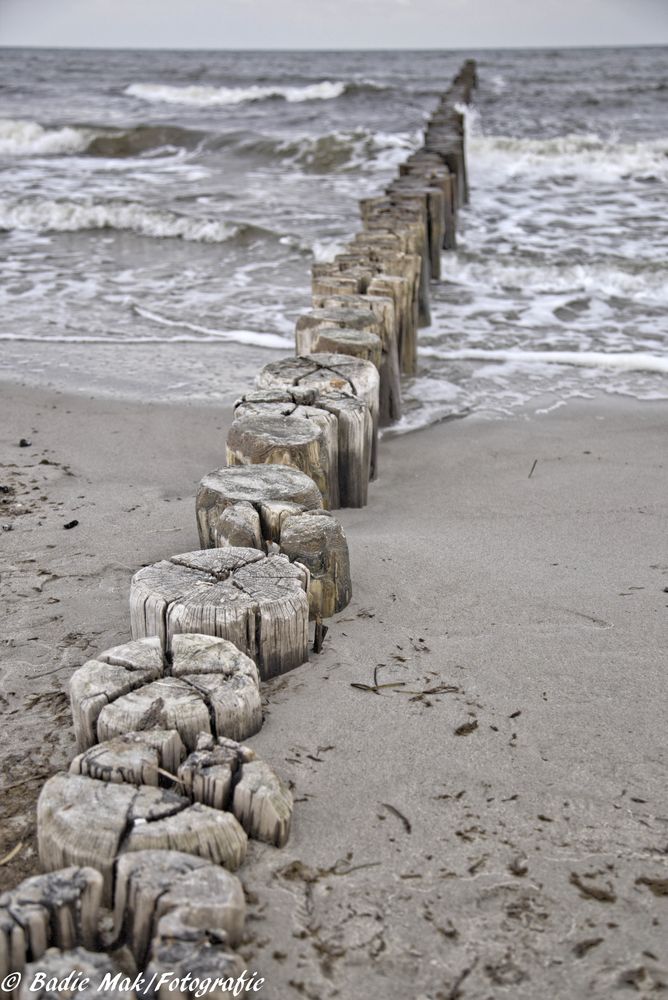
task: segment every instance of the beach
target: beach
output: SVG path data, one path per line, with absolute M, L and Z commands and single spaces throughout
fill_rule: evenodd
M 330 621 L 323 653 L 263 687 L 265 726 L 249 743 L 294 787 L 295 811 L 291 840 L 282 851 L 253 842 L 241 874 L 250 906 L 243 960 L 267 978 L 263 996 L 275 998 L 354 996 L 413 997 L 608 997 L 625 988 L 646 995 L 668 983 L 664 946 L 668 809 L 665 785 L 666 518 L 668 505 L 664 403 L 598 396 L 551 410 L 549 405 L 526 407 L 505 419 L 464 418 L 382 441 L 380 474 L 365 509 L 337 511 L 348 537 L 355 593 L 350 606 Z M 45 778 L 66 767 L 74 751 L 67 696 L 68 676 L 95 653 L 129 639 L 128 596 L 130 577 L 141 565 L 198 547 L 194 508 L 196 485 L 205 472 L 223 465 L 230 406 L 147 404 L 39 389 L 3 382 L 1 510 L 3 604 L 3 771 L 5 790 L 2 856 L 23 845 L 0 870 L 3 889 L 36 872 L 35 802 Z

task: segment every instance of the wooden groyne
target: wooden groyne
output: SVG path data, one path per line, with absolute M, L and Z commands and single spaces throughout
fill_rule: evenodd
M 476 83 L 475 62 L 466 61 L 425 126 L 423 145 L 407 158 L 385 190 L 360 202 L 360 229 L 331 263 L 312 266 L 312 302 L 295 323 L 296 356 L 266 366 L 258 375 L 257 388 L 237 401 L 226 444 L 227 466 L 203 477 L 195 505 L 201 549 L 171 556 L 134 574 L 130 598 L 131 640 L 84 663 L 71 677 L 70 696 L 78 753 L 68 769 L 45 782 L 37 807 L 39 855 L 43 871 L 0 897 L 0 975 L 9 996 L 32 997 L 29 985 L 36 972 L 60 979 L 74 971 L 90 978 L 93 992 L 103 976 L 140 975 L 142 995 L 163 998 L 176 995 L 161 974 L 220 979 L 222 995 L 244 972 L 245 963 L 234 950 L 244 938 L 245 898 L 236 870 L 244 863 L 249 837 L 281 848 L 289 838 L 293 809 L 292 793 L 278 775 L 244 743 L 262 728 L 260 683 L 308 661 L 311 624 L 320 650 L 328 619 L 349 604 L 353 588 L 347 542 L 335 509 L 364 506 L 380 464 L 379 431 L 401 417 L 401 375 L 416 372 L 419 329 L 430 322 L 429 285 L 441 275 L 442 253 L 456 247 L 458 214 L 469 198 L 462 107 L 470 102 Z

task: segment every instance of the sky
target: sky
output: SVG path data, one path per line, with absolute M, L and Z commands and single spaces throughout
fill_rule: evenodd
M 469 48 L 668 44 L 668 0 L 0 0 L 0 46 L 38 46 L 239 49 L 250 48 Z

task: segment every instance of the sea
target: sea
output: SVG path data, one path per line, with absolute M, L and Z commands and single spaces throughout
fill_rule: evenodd
M 381 192 L 403 159 L 420 144 L 423 125 L 464 58 L 477 59 L 480 85 L 473 105 L 465 111 L 471 200 L 460 216 L 458 250 L 444 254 L 442 281 L 432 284 L 432 325 L 420 332 L 418 373 L 404 381 L 405 413 L 397 431 L 412 430 L 449 416 L 473 413 L 489 418 L 562 406 L 571 398 L 615 393 L 645 400 L 668 399 L 668 48 L 295 52 L 53 50 L 0 49 L 0 378 L 67 391 L 155 401 L 225 403 L 250 389 L 261 366 L 292 352 L 295 318 L 310 307 L 310 265 L 331 259 L 359 227 L 358 199 Z

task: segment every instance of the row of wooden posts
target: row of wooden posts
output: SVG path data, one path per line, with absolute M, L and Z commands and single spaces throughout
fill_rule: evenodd
M 296 321 L 296 356 L 264 366 L 255 389 L 237 402 L 227 441 L 227 466 L 203 478 L 197 495 L 196 512 L 201 548 L 146 567 L 133 576 L 130 601 L 132 641 L 102 653 L 76 670 L 69 687 L 78 754 L 67 771 L 48 779 L 38 801 L 38 844 L 43 873 L 0 897 L 0 973 L 25 972 L 14 993 L 25 999 L 36 971 L 58 978 L 76 971 L 96 984 L 105 973 L 179 974 L 232 981 L 245 967 L 235 948 L 243 936 L 245 901 L 240 881 L 232 872 L 244 861 L 249 836 L 281 847 L 289 836 L 293 804 L 289 787 L 244 742 L 263 725 L 259 683 L 308 660 L 309 622 L 316 621 L 316 642 L 322 621 L 346 607 L 352 592 L 347 541 L 333 509 L 366 505 L 370 480 L 379 475 L 378 429 L 401 418 L 401 374 L 416 371 L 418 328 L 429 323 L 429 283 L 441 276 L 441 252 L 456 246 L 457 214 L 468 198 L 462 106 L 469 103 L 476 81 L 475 63 L 464 63 L 426 125 L 423 146 L 408 157 L 382 195 L 361 201 L 361 229 L 331 263 L 312 266 L 313 307 Z M 160 998 L 185 996 L 164 985 L 153 993 Z

